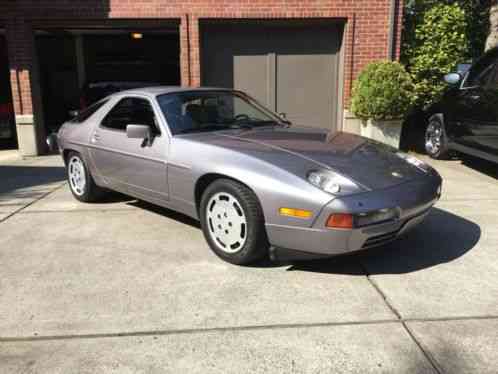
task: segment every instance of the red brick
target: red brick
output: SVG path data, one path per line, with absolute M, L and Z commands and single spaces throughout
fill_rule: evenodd
M 196 86 L 200 84 L 199 22 L 205 19 L 218 18 L 251 18 L 256 19 L 317 18 L 341 19 L 346 20 L 344 52 L 344 99 L 347 104 L 349 99 L 352 81 L 366 64 L 372 61 L 388 58 L 388 40 L 390 0 L 180 0 L 18 0 L 14 1 L 1 1 L 0 6 L 0 26 L 6 29 L 14 106 L 17 114 L 32 113 L 32 99 L 31 80 L 33 76 L 34 53 L 33 30 L 38 27 L 63 25 L 69 27 L 76 25 L 84 26 L 98 21 L 112 25 L 114 21 L 125 20 L 136 22 L 140 27 L 150 22 L 161 24 L 161 20 L 174 20 L 179 23 L 180 43 L 181 84 Z M 395 57 L 399 57 L 403 0 L 397 0 L 397 16 L 395 22 Z

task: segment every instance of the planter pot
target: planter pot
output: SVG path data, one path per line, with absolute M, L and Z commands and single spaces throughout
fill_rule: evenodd
M 403 120 L 399 119 L 400 120 L 369 120 L 365 122 L 362 122 L 361 129 L 361 135 L 368 138 L 372 139 L 399 149 L 402 127 Z

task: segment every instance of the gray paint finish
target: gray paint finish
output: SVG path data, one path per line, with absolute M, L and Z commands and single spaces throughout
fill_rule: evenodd
M 342 26 L 337 24 L 315 23 L 265 23 L 258 24 L 210 24 L 202 27 L 202 80 L 204 85 L 212 85 L 238 89 L 246 92 L 276 112 L 286 113 L 289 120 L 297 125 L 324 128 L 335 130 L 338 104 L 339 59 L 342 37 Z
M 368 239 L 383 234 L 398 234 L 420 222 L 420 215 L 437 201 L 442 178 L 430 167 L 424 172 L 396 155 L 397 150 L 355 135 L 310 128 L 287 127 L 276 122 L 251 129 L 235 128 L 171 136 L 171 131 L 158 107 L 156 96 L 168 93 L 185 92 L 184 88 L 160 87 L 120 92 L 112 96 L 109 102 L 83 123 L 65 123 L 59 133 L 59 144 L 62 150 L 78 151 L 84 158 L 97 185 L 123 192 L 130 195 L 177 211 L 198 219 L 196 187 L 204 176 L 219 175 L 239 181 L 255 193 L 262 208 L 268 236 L 272 246 L 330 255 L 361 249 Z M 155 138 L 151 144 L 141 144 L 140 139 L 129 139 L 124 132 L 102 135 L 101 120 L 117 101 L 130 96 L 139 96 L 148 99 L 154 109 L 161 136 Z M 359 214 L 372 212 L 386 208 L 399 208 L 398 218 L 389 224 L 348 230 L 327 228 L 325 222 L 331 213 L 346 213 Z M 328 193 L 310 183 L 307 178 L 309 172 L 317 170 L 325 170 L 348 179 L 358 186 L 357 191 L 340 195 Z M 281 207 L 304 209 L 312 213 L 308 220 L 279 214 Z M 223 92 L 226 96 L 232 90 L 214 89 L 211 94 Z M 95 133 L 100 135 L 95 142 Z

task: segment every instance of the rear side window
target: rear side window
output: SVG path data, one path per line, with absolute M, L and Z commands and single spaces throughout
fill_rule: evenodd
M 495 64 L 486 81 L 485 86 L 486 89 L 495 90 L 497 90 L 498 88 L 498 64 Z
M 120 100 L 105 117 L 101 123 L 101 126 L 111 129 L 121 131 L 126 131 L 126 126 L 129 124 L 137 124 L 149 126 L 155 135 L 160 135 L 153 109 L 149 101 L 145 99 L 132 97 L 128 97 Z
M 489 65 L 481 70 L 477 69 L 470 72 L 465 84 L 466 87 L 485 87 L 490 79 L 494 73 L 494 65 Z
M 70 122 L 75 123 L 81 123 L 85 121 L 89 118 L 95 113 L 104 105 L 109 101 L 107 100 L 103 100 L 89 106 L 89 107 L 80 112 L 77 116 L 73 118 Z

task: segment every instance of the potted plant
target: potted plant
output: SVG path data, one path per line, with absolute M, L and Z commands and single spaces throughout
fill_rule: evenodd
M 411 78 L 402 65 L 396 62 L 388 61 L 381 61 L 368 64 L 354 83 L 353 88 L 351 106 L 351 112 L 362 121 L 361 130 L 361 135 L 395 147 L 399 148 L 403 118 L 412 104 L 414 96 L 414 86 Z

